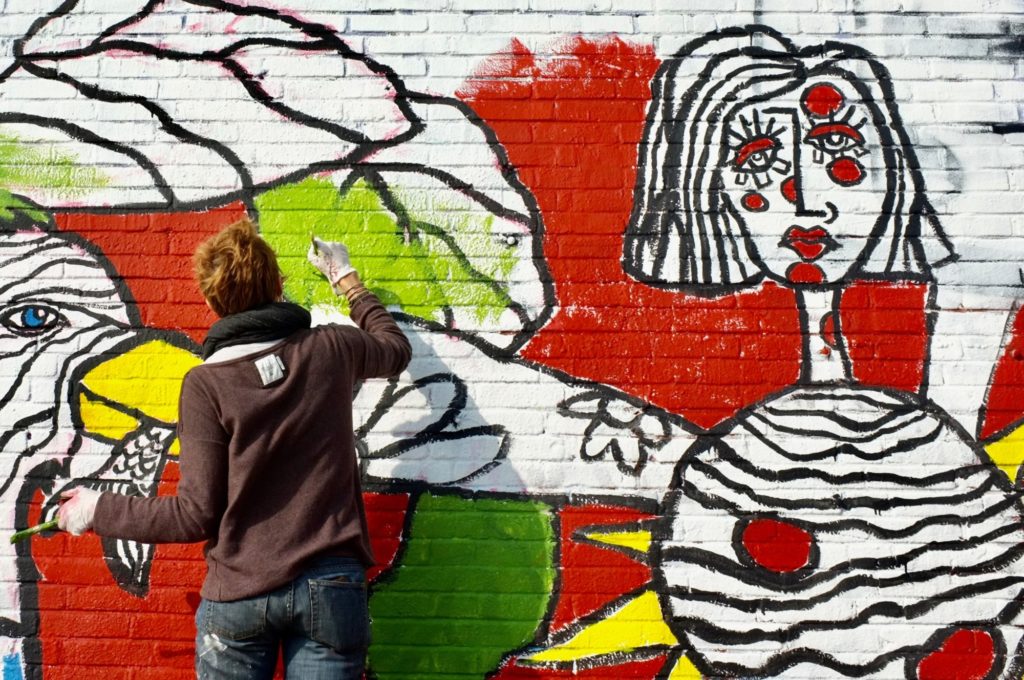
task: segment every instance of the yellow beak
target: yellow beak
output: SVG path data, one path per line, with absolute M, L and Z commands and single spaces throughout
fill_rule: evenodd
M 83 429 L 93 436 L 118 442 L 142 426 L 143 419 L 156 421 L 172 429 L 177 421 L 177 407 L 181 383 L 188 370 L 201 363 L 199 357 L 164 340 L 149 340 L 92 368 L 80 382 L 79 409 Z M 178 454 L 178 443 L 176 439 L 169 453 Z

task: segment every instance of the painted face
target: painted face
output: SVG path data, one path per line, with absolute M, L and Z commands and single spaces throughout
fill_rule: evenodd
M 888 186 L 882 142 L 867 105 L 860 101 L 853 84 L 840 77 L 812 79 L 789 95 L 755 104 L 739 111 L 726 127 L 728 148 L 724 170 L 725 197 L 740 217 L 746 233 L 768 275 L 788 285 L 818 285 L 845 281 L 864 250 L 882 213 Z

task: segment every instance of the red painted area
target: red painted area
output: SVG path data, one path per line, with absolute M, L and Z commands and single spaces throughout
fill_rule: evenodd
M 707 427 L 794 381 L 799 373 L 799 326 L 792 292 L 773 285 L 719 299 L 704 299 L 645 286 L 625 276 L 621 266 L 623 233 L 632 208 L 638 146 L 650 97 L 650 80 L 659 63 L 651 47 L 628 44 L 614 37 L 594 43 L 577 37 L 564 44 L 549 61 L 537 59 L 519 42 L 481 67 L 459 94 L 492 126 L 525 185 L 534 193 L 546 224 L 545 254 L 562 309 L 523 351 L 526 357 L 578 376 L 610 384 L 687 417 Z
M 786 277 L 788 281 L 794 284 L 799 284 L 810 285 L 823 283 L 825 279 L 823 271 L 817 266 L 813 264 L 801 262 L 791 265 L 786 272 Z
M 858 184 L 864 179 L 864 168 L 857 160 L 846 157 L 841 157 L 831 162 L 827 167 L 827 171 L 831 179 L 836 183 L 843 186 L 850 186 Z
M 775 139 L 768 137 L 763 137 L 747 143 L 741 148 L 734 159 L 733 163 L 736 168 L 741 168 L 752 155 L 772 149 L 777 148 L 778 143 Z
M 787 573 L 798 570 L 808 564 L 813 544 L 813 537 L 805 530 L 789 523 L 772 519 L 756 519 L 747 524 L 742 533 L 741 542 L 753 562 L 765 569 L 777 573 Z
M 810 88 L 805 92 L 802 102 L 803 109 L 810 115 L 816 117 L 825 117 L 837 113 L 844 104 L 844 95 L 831 84 L 820 84 Z
M 628 508 L 595 506 L 568 506 L 560 512 L 561 537 L 560 544 L 562 571 L 558 599 L 550 620 L 550 631 L 555 631 L 600 608 L 624 594 L 642 586 L 652 578 L 650 568 L 622 552 L 610 547 L 605 548 L 577 541 L 575 535 L 579 529 L 593 525 L 603 526 L 628 525 L 651 516 Z
M 784 236 L 784 242 L 786 246 L 797 252 L 804 261 L 812 261 L 818 258 L 831 249 L 834 244 L 828 231 L 822 227 L 804 228 L 792 225 L 786 232 Z
M 753 212 L 762 212 L 768 209 L 769 205 L 768 201 L 762 194 L 755 192 L 749 192 L 743 196 L 742 201 L 743 207 L 747 210 Z
M 835 332 L 835 314 L 829 311 L 822 319 L 820 331 L 820 335 L 822 339 L 829 347 L 836 348 L 837 344 Z
M 795 204 L 798 198 L 796 181 L 794 177 L 789 177 L 782 182 L 780 189 L 783 196 L 788 202 Z
M 987 439 L 1019 426 L 1024 408 L 1024 314 L 1018 313 L 1012 323 L 1012 335 L 997 364 L 988 397 L 980 438 Z
M 860 132 L 855 128 L 844 123 L 833 123 L 818 125 L 808 132 L 807 137 L 810 139 L 815 139 L 823 137 L 830 137 L 836 142 L 844 142 L 843 138 L 850 141 L 860 144 L 864 144 L 864 139 Z
M 243 204 L 237 203 L 205 212 L 92 215 L 78 214 L 56 214 L 57 225 L 62 230 L 76 232 L 98 246 L 125 280 L 137 304 L 143 325 L 148 327 L 181 330 L 199 343 L 216 318 L 206 305 L 193 280 L 191 258 L 196 246 L 204 239 L 245 215 Z
M 925 306 L 928 287 L 920 284 L 898 284 L 883 282 L 859 282 L 848 287 L 841 298 L 840 321 L 856 380 L 868 385 L 889 386 L 911 392 L 918 391 L 924 374 L 924 360 L 926 349 L 926 325 Z
M 926 657 L 917 665 L 917 680 L 982 680 L 987 677 L 995 661 L 995 643 L 991 635 L 983 630 L 959 629 L 946 638 L 939 648 Z

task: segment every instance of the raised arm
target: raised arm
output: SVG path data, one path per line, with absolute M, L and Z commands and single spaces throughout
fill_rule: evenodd
M 328 279 L 336 293 L 345 296 L 349 304 L 351 318 L 363 332 L 359 334 L 345 334 L 344 339 L 353 358 L 355 377 L 359 379 L 394 376 L 406 368 L 411 358 L 411 346 L 408 339 L 375 295 L 363 285 L 355 268 L 351 265 L 348 251 L 345 245 L 339 242 L 330 242 L 314 239 L 308 254 L 309 261 Z

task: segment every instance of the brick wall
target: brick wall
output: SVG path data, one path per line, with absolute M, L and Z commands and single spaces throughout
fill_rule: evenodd
M 1024 453 L 1024 322 L 1018 318 L 1024 256 L 1021 2 L 1015 1 L 735 0 L 351 0 L 331 9 L 316 1 L 0 2 L 0 376 L 0 523 L 9 532 L 52 517 L 61 490 L 80 485 L 146 496 L 174 494 L 180 452 L 174 438 L 177 391 L 213 318 L 191 282 L 189 257 L 200 240 L 248 213 L 280 256 L 287 298 L 311 308 L 316 323 L 346 322 L 346 309 L 305 259 L 311 235 L 346 242 L 365 281 L 393 311 L 414 343 L 414 361 L 398 381 L 367 381 L 355 397 L 365 494 L 378 566 L 372 570 L 370 676 L 380 680 L 754 677 L 1021 678 L 1024 509 L 1016 492 Z M 2 678 L 191 678 L 195 613 L 205 568 L 200 545 L 142 545 L 46 532 L 0 553 Z

